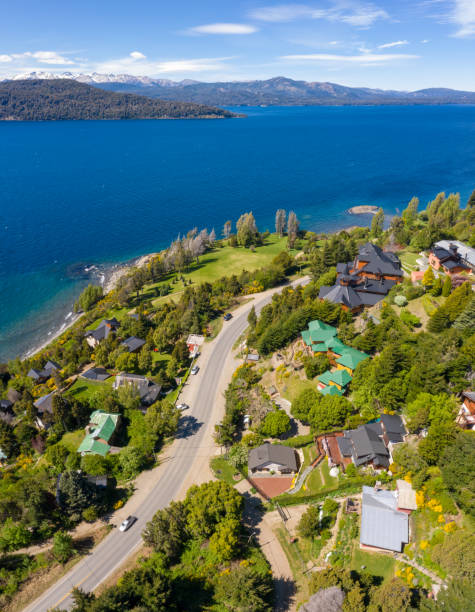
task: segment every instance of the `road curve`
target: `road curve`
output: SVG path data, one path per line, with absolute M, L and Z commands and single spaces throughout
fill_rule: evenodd
M 73 588 L 77 586 L 86 591 L 93 591 L 133 554 L 141 544 L 141 533 L 147 522 L 151 520 L 157 510 L 166 506 L 175 498 L 197 457 L 206 432 L 216 395 L 216 391 L 226 359 L 238 337 L 243 333 L 247 326 L 247 316 L 252 305 L 251 302 L 237 310 L 233 319 L 224 325 L 219 335 L 209 346 L 209 357 L 206 365 L 192 383 L 199 384 L 191 410 L 184 414 L 177 438 L 173 443 L 171 459 L 165 465 L 158 480 L 151 488 L 146 497 L 134 513 L 139 519 L 129 531 L 123 533 L 115 529 L 88 555 L 76 564 L 69 572 L 31 604 L 24 609 L 25 612 L 45 612 L 56 609 L 69 609 L 72 605 L 70 594 Z M 279 287 L 254 297 L 253 303 L 257 312 L 272 299 L 272 295 L 283 288 Z M 291 284 L 304 284 L 307 279 L 301 278 Z

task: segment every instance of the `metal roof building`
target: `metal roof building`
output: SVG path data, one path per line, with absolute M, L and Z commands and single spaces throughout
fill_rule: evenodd
M 397 492 L 377 489 L 363 485 L 362 498 L 362 507 L 360 541 L 361 545 L 400 552 L 409 540 L 409 528 L 408 515 L 397 510 Z

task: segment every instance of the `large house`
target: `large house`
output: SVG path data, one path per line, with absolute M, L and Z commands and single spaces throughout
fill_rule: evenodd
M 277 444 L 271 444 L 267 442 L 260 446 L 250 450 L 248 457 L 248 469 L 253 474 L 260 472 L 277 472 L 281 474 L 289 474 L 298 472 L 298 464 L 296 452 L 293 448 Z
M 161 386 L 151 381 L 144 376 L 136 374 L 121 372 L 116 377 L 113 384 L 113 388 L 116 390 L 123 386 L 131 386 L 136 389 L 140 397 L 141 404 L 144 406 L 148 406 L 157 401 L 161 390 Z
M 93 348 L 97 346 L 100 342 L 108 337 L 110 333 L 115 332 L 120 328 L 120 324 L 115 317 L 109 320 L 105 319 L 101 321 L 101 322 L 96 329 L 86 331 L 85 336 L 87 343 Z
M 101 410 L 96 410 L 91 414 L 89 423 L 86 427 L 86 435 L 77 450 L 82 456 L 90 454 L 97 454 L 105 457 L 109 452 L 111 447 L 109 443 L 115 431 L 121 415 L 107 413 Z
M 360 247 L 357 257 L 353 262 L 337 263 L 337 279 L 334 286 L 322 286 L 319 293 L 319 298 L 340 305 L 345 309 L 355 313 L 359 312 L 366 306 L 373 306 L 385 297 L 391 288 L 403 280 L 403 272 L 399 258 L 393 252 L 385 252 L 377 246 L 369 242 Z
M 301 332 L 302 340 L 307 351 L 311 354 L 326 354 L 333 368 L 318 376 L 317 389 L 325 395 L 343 395 L 352 379 L 354 371 L 359 363 L 370 357 L 365 353 L 345 345 L 337 336 L 337 328 L 315 319 L 308 324 L 308 329 Z
M 336 462 L 345 465 L 351 461 L 357 466 L 370 465 L 375 469 L 387 469 L 390 464 L 393 449 L 395 445 L 403 442 L 407 432 L 403 422 L 400 416 L 383 414 L 378 422 L 362 425 L 355 429 L 344 431 L 343 436 L 336 439 L 340 456 L 331 458 Z
M 42 369 L 37 369 L 33 368 L 29 370 L 27 376 L 37 383 L 41 383 L 44 382 L 50 378 L 54 371 L 60 370 L 60 365 L 53 361 L 49 360 Z
M 362 497 L 362 506 L 360 540 L 361 548 L 372 548 L 402 552 L 404 545 L 409 542 L 409 522 L 407 513 L 398 510 L 398 492 L 363 486 Z
M 442 269 L 443 272 L 450 275 L 465 272 L 475 271 L 475 249 L 466 245 L 459 241 L 455 240 L 451 241 L 447 240 L 441 240 L 433 245 L 429 254 L 429 264 L 436 270 Z
M 461 428 L 466 429 L 470 429 L 475 430 L 475 392 L 471 391 L 463 391 L 462 394 L 462 404 L 457 415 L 456 422 Z

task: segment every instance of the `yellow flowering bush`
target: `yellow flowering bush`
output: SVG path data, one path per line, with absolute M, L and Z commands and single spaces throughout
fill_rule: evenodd
M 412 483 L 411 472 L 410 472 L 404 476 L 404 480 L 410 484 Z
M 443 528 L 446 533 L 453 533 L 456 529 L 457 527 L 455 522 L 453 521 L 451 521 L 444 525 L 444 528 Z
M 424 550 L 429 546 L 429 542 L 426 540 L 422 540 L 420 543 L 420 547 L 423 551 Z
M 416 501 L 418 508 L 420 508 L 424 506 L 425 496 L 424 497 L 424 492 L 420 490 L 416 492 Z
M 445 518 L 444 518 L 443 514 L 439 514 L 438 519 L 437 519 L 439 523 L 443 523 L 445 522 Z
M 121 508 L 124 504 L 123 500 L 118 500 L 114 505 L 114 509 L 116 510 Z

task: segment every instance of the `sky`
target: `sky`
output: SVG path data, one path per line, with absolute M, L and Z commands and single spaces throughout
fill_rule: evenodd
M 203 81 L 252 80 L 283 76 L 310 81 L 329 81 L 350 86 L 364 86 L 388 89 L 413 90 L 429 87 L 446 87 L 475 91 L 475 0 L 321 0 L 277 3 L 270 0 L 86 0 L 66 2 L 62 0 L 17 0 L 0 6 L 0 78 L 31 71 L 120 73 L 177 80 L 192 79 Z

